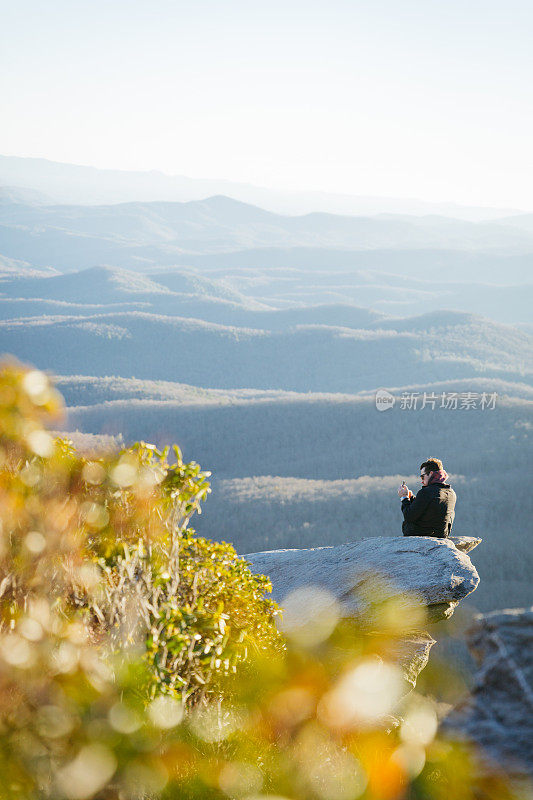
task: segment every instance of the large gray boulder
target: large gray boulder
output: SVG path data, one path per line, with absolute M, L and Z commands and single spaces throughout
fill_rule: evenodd
M 444 726 L 455 733 L 459 732 L 479 745 L 487 767 L 503 768 L 511 775 L 533 775 L 533 607 L 526 609 L 511 609 L 478 616 L 469 633 L 469 646 L 479 665 L 473 689 L 468 699 L 447 718 Z
M 403 632 L 392 655 L 402 669 L 407 684 L 414 688 L 418 675 L 427 664 L 430 650 L 435 641 L 425 629 L 428 623 L 449 617 L 459 601 L 475 590 L 479 582 L 478 573 L 466 554 L 482 540 L 472 537 L 460 537 L 445 540 L 426 537 L 378 537 L 340 545 L 300 550 L 275 550 L 245 555 L 254 572 L 268 575 L 272 581 L 274 598 L 285 609 L 284 620 L 289 616 L 291 627 L 313 623 L 315 618 L 327 616 L 328 610 L 334 608 L 338 616 L 356 619 L 363 628 L 379 632 L 383 623 L 383 602 L 393 601 Z
M 340 545 L 298 550 L 278 550 L 249 554 L 244 557 L 251 563 L 254 572 L 269 575 L 273 585 L 273 598 L 282 605 L 287 595 L 303 586 L 313 586 L 325 589 L 338 604 L 343 616 L 356 618 L 372 626 L 372 609 L 375 603 L 377 587 L 381 598 L 384 591 L 408 612 L 417 600 L 427 609 L 427 620 L 434 621 L 449 617 L 458 603 L 476 589 L 480 578 L 467 553 L 482 540 L 472 537 L 441 539 L 427 537 L 377 537 Z

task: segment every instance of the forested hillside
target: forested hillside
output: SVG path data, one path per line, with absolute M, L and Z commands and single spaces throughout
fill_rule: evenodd
M 260 266 L 206 268 L 204 256 L 200 266 L 175 268 L 141 274 L 121 269 L 100 266 L 64 274 L 25 266 L 20 262 L 0 257 L 0 319 L 58 314 L 85 315 L 118 311 L 144 311 L 159 315 L 191 317 L 230 326 L 277 330 L 300 324 L 321 324 L 354 327 L 364 326 L 385 316 L 406 317 L 446 309 L 483 315 L 495 321 L 516 324 L 530 322 L 533 299 L 533 283 L 516 282 L 513 264 L 495 265 L 496 275 L 482 274 L 477 282 L 464 282 L 465 275 L 472 275 L 472 264 L 468 261 L 456 265 L 457 269 L 439 268 L 438 277 L 426 266 L 437 256 L 415 251 L 406 257 L 400 273 L 382 271 L 388 257 L 371 269 L 359 269 L 354 266 L 335 267 L 335 252 L 322 268 Z M 291 263 L 293 256 L 287 252 L 282 263 Z M 254 255 L 250 254 L 249 261 L 254 262 Z
M 233 542 L 240 552 L 341 543 L 367 536 L 400 535 L 401 519 L 396 489 L 404 477 L 415 492 L 418 488 L 418 466 L 428 455 L 441 455 L 459 496 L 455 529 L 456 534 L 481 536 L 485 542 L 476 552 L 476 562 L 483 579 L 475 599 L 481 609 L 528 603 L 530 592 L 528 576 L 533 568 L 530 527 L 533 504 L 520 461 L 531 446 L 533 390 L 530 386 L 483 379 L 397 387 L 395 408 L 378 413 L 373 393 L 357 396 L 284 394 L 279 392 L 223 391 L 159 382 L 69 377 L 57 381 L 69 405 L 68 428 L 123 434 L 129 442 L 144 436 L 160 444 L 177 439 L 188 455 L 213 472 L 213 492 L 196 527 L 204 535 Z M 477 408 L 439 408 L 441 396 L 471 392 L 477 396 Z M 494 407 L 481 409 L 478 402 L 483 392 L 497 394 Z M 402 407 L 402 397 L 418 397 L 418 409 Z M 421 410 L 424 392 L 440 401 Z
M 117 312 L 80 317 L 65 315 L 21 319 L 0 322 L 0 345 L 3 350 L 61 374 L 78 374 L 81 352 L 85 372 L 91 374 L 169 380 L 212 388 L 278 388 L 290 391 L 353 392 L 384 386 L 426 382 L 483 375 L 515 381 L 525 381 L 531 374 L 533 336 L 527 333 L 478 318 L 451 312 L 436 317 L 414 318 L 365 327 L 353 328 L 316 325 L 300 326 L 283 332 L 222 326 L 198 320 L 136 312 Z

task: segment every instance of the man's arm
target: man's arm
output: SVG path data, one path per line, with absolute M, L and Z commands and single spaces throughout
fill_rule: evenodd
M 456 493 L 451 488 L 450 493 L 452 500 L 452 508 L 450 514 L 450 519 L 448 525 L 448 535 L 452 534 L 451 533 L 455 517 Z
M 419 519 L 426 509 L 431 499 L 430 493 L 426 491 L 426 487 L 422 487 L 415 497 L 410 500 L 404 498 L 402 502 L 401 509 L 403 513 L 405 522 L 415 522 Z

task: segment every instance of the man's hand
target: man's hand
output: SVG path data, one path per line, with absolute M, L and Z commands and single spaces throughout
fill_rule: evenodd
M 411 494 L 410 493 L 405 483 L 405 482 L 399 487 L 398 492 L 398 496 L 401 498 L 407 497 Z

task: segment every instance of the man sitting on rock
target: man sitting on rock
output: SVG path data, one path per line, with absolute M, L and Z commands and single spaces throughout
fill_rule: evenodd
M 402 529 L 404 536 L 427 536 L 439 538 L 446 538 L 450 535 L 455 515 L 456 493 L 446 481 L 448 476 L 440 459 L 431 458 L 420 465 L 422 486 L 415 498 L 404 482 L 398 490 L 404 519 Z

